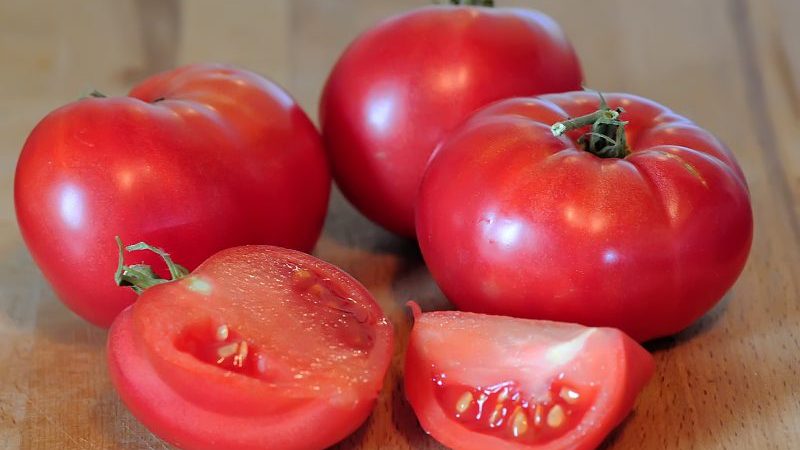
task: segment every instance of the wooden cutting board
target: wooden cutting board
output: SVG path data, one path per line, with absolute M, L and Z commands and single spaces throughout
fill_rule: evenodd
M 727 142 L 741 163 L 750 184 L 757 228 L 749 262 L 739 281 L 716 308 L 684 333 L 648 345 L 658 362 L 657 375 L 640 397 L 635 411 L 603 446 L 609 449 L 800 449 L 800 218 L 800 27 L 800 4 L 795 0 L 560 1 L 497 1 L 502 6 L 514 4 L 542 9 L 561 22 L 575 44 L 591 86 L 606 91 L 623 90 L 653 98 L 694 119 Z M 105 367 L 105 331 L 84 323 L 59 304 L 32 262 L 20 238 L 13 215 L 12 182 L 14 165 L 27 133 L 45 113 L 93 88 L 120 95 L 145 75 L 189 61 L 223 61 L 238 64 L 274 78 L 289 89 L 314 117 L 321 85 L 338 54 L 357 33 L 379 19 L 427 2 L 391 0 L 240 0 L 231 2 L 163 0 L 80 1 L 6 0 L 0 4 L 0 222 L 0 449 L 167 449 L 127 412 L 111 387 Z M 367 222 L 335 192 L 324 234 L 314 254 L 345 268 L 372 291 L 395 324 L 398 338 L 397 355 L 373 416 L 338 448 L 432 449 L 440 447 L 421 430 L 401 391 L 402 353 L 410 325 L 402 304 L 413 297 L 427 309 L 449 307 L 424 266 L 414 243 L 398 239 Z

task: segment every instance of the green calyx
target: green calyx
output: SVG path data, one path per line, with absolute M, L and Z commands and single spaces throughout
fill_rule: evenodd
M 119 237 L 115 237 L 119 251 L 118 267 L 114 276 L 115 281 L 118 286 L 127 287 L 131 287 L 137 294 L 141 294 L 146 289 L 156 285 L 179 279 L 189 274 L 189 271 L 184 267 L 173 262 L 169 254 L 160 248 L 154 247 L 142 242 L 125 247 Z M 150 266 L 145 264 L 136 264 L 129 266 L 124 264 L 124 251 L 138 251 L 140 250 L 148 250 L 157 254 L 163 259 L 167 266 L 171 276 L 171 280 L 164 279 L 155 274 Z
M 619 116 L 625 111 L 621 108 L 610 109 L 607 104 L 602 94 L 598 92 L 600 100 L 598 110 L 590 114 L 555 123 L 551 127 L 552 134 L 558 137 L 569 131 L 591 126 L 591 130 L 583 135 L 578 139 L 578 144 L 583 146 L 584 150 L 604 158 L 623 158 L 630 153 L 626 140 L 624 127 L 629 122 L 619 120 Z

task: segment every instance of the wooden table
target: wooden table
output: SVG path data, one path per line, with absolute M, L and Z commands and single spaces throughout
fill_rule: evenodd
M 716 309 L 683 333 L 650 345 L 658 362 L 657 375 L 641 396 L 634 414 L 603 445 L 610 449 L 800 449 L 800 209 L 800 27 L 800 3 L 796 0 L 619 1 L 573 2 L 498 1 L 500 5 L 517 4 L 539 8 L 559 19 L 575 43 L 591 86 L 606 91 L 623 90 L 651 97 L 696 120 L 727 142 L 738 157 L 750 184 L 757 228 L 749 262 L 737 284 Z M 111 388 L 105 366 L 105 331 L 81 321 L 58 302 L 29 257 L 17 230 L 12 207 L 12 182 L 15 160 L 28 132 L 45 113 L 95 87 L 116 95 L 147 74 L 189 61 L 225 61 L 248 67 L 276 79 L 293 93 L 313 117 L 323 81 L 340 51 L 358 32 L 381 18 L 427 1 L 371 0 L 243 0 L 223 3 L 206 0 L 45 1 L 5 0 L 0 6 L 0 222 L 0 448 L 112 449 L 167 448 L 128 413 Z M 396 325 L 399 343 L 389 378 L 372 418 L 338 448 L 440 448 L 420 429 L 401 392 L 401 352 L 410 327 L 402 304 L 409 298 L 419 299 L 427 309 L 447 305 L 427 272 L 413 243 L 398 239 L 367 222 L 335 192 L 324 234 L 315 253 L 349 271 L 372 291 Z

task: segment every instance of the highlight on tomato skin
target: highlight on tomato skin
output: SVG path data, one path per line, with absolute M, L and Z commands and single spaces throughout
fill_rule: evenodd
M 653 374 L 655 368 L 652 356 L 628 336 L 616 329 L 585 327 L 581 325 L 452 311 L 416 314 L 406 355 L 404 383 L 407 398 L 424 429 L 434 438 L 450 448 L 467 450 L 498 449 L 514 450 L 535 449 L 593 449 L 624 419 L 633 407 L 636 398 Z
M 301 252 L 269 246 L 243 246 L 217 252 L 190 274 L 169 260 L 170 272 L 179 275 L 172 280 L 149 279 L 151 272 L 139 265 L 126 266 L 121 262 L 117 277 L 119 285 L 146 286 L 136 303 L 121 313 L 112 326 L 108 342 L 108 361 L 112 382 L 126 406 L 150 431 L 171 444 L 187 450 L 222 449 L 321 449 L 334 444 L 354 431 L 367 419 L 383 386 L 392 351 L 393 328 L 374 299 L 361 284 L 336 267 Z M 138 250 L 145 246 L 128 246 Z

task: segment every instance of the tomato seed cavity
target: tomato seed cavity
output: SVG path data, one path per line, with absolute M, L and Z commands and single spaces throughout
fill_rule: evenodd
M 188 353 L 205 363 L 213 365 L 225 370 L 264 380 L 274 381 L 280 372 L 269 364 L 267 356 L 259 351 L 259 348 L 238 333 L 226 324 L 214 325 L 209 321 L 185 328 L 181 334 L 176 338 L 175 345 L 178 350 Z
M 485 387 L 473 387 L 449 383 L 444 375 L 432 377 L 437 400 L 444 411 L 468 429 L 475 431 L 529 444 L 546 442 L 559 437 L 578 424 L 583 416 L 590 407 L 595 394 L 593 390 L 568 385 L 560 377 L 554 380 L 546 394 L 541 398 L 534 398 L 520 390 L 516 382 L 508 381 Z
M 337 287 L 328 279 L 306 269 L 295 267 L 292 276 L 295 290 L 302 294 L 317 311 L 322 311 L 326 315 L 321 319 L 333 329 L 339 339 L 351 348 L 364 351 L 370 350 L 374 344 L 374 338 L 372 326 L 377 320 L 367 306 L 357 303 L 353 299 L 338 291 Z

